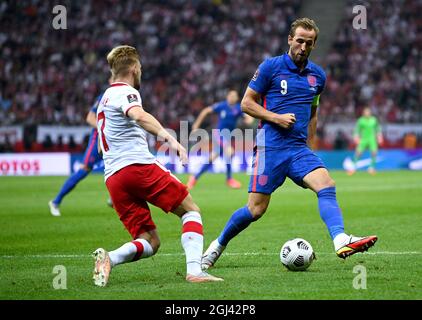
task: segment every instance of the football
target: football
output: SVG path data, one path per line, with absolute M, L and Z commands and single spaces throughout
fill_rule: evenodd
M 301 238 L 297 238 L 287 241 L 282 247 L 280 253 L 280 258 L 281 262 L 288 270 L 295 271 L 303 271 L 307 269 L 315 258 L 315 255 L 312 247 L 310 243 L 305 240 Z

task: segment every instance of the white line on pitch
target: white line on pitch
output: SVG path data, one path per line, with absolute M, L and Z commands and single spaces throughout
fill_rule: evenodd
M 1 259 L 27 258 L 34 258 L 34 259 L 38 258 L 42 259 L 43 258 L 87 258 L 91 255 L 74 255 L 46 254 L 44 255 L 4 255 L 0 256 Z M 381 251 L 376 252 L 366 252 L 363 254 L 376 255 L 422 255 L 422 252 L 412 251 L 401 252 Z M 248 252 L 243 253 L 223 253 L 223 255 L 230 256 L 268 256 L 277 255 L 280 253 L 270 253 Z M 157 256 L 183 256 L 183 253 L 161 253 L 163 254 L 158 253 Z M 317 255 L 334 255 L 334 252 L 319 252 L 321 253 L 316 252 Z

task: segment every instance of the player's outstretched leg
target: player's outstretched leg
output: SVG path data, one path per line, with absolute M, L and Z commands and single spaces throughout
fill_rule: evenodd
M 376 173 L 375 167 L 376 163 L 377 152 L 375 151 L 371 151 L 371 161 L 370 165 L 368 169 L 368 173 L 372 175 L 375 175 Z
M 59 208 L 63 198 L 72 190 L 73 190 L 76 185 L 89 174 L 90 171 L 82 168 L 76 172 L 69 177 L 63 185 L 60 191 L 54 199 L 50 201 L 49 202 L 50 213 L 54 216 L 61 216 Z
M 197 283 L 204 282 L 208 282 L 223 281 L 223 279 L 211 275 L 201 270 L 201 258 L 203 250 L 203 228 L 201 215 L 200 215 L 198 206 L 194 203 L 190 194 L 188 194 L 179 207 L 172 212 L 181 218 L 182 226 L 182 231 L 181 240 L 182 246 L 185 252 L 187 269 L 186 274 L 186 281 Z
M 222 281 L 223 279 L 213 276 L 201 270 L 201 258 L 203 247 L 203 228 L 200 214 L 196 211 L 187 211 L 181 218 L 183 227 L 182 230 L 181 242 L 185 252 L 186 257 L 187 271 L 186 280 L 189 282 L 199 282 Z
M 320 168 L 313 171 L 304 177 L 304 181 L 307 186 L 317 193 L 318 200 L 318 204 L 320 215 L 326 225 L 332 239 L 337 256 L 345 258 L 356 253 L 365 251 L 374 245 L 377 240 L 377 236 L 361 237 L 355 237 L 344 233 L 344 226 L 342 214 L 336 198 L 336 192 L 335 183 L 329 175 L 328 171 L 324 168 Z
M 237 180 L 232 177 L 232 172 L 231 163 L 227 163 L 226 166 L 226 183 L 230 188 L 237 189 L 241 188 L 241 183 Z
M 317 193 L 320 213 L 321 217 L 325 223 L 333 241 L 337 257 L 345 258 L 356 253 L 365 251 L 374 245 L 377 240 L 377 236 L 361 237 L 355 237 L 344 233 L 344 226 L 341 211 L 336 199 L 336 192 L 335 187 L 329 187 L 321 190 Z
M 150 257 L 158 251 L 159 243 L 159 239 L 155 229 L 139 236 L 149 238 L 149 241 L 143 238 L 139 238 L 133 241 L 126 243 L 117 249 L 109 252 L 102 248 L 99 248 L 94 251 L 93 255 L 95 262 L 93 275 L 94 283 L 95 285 L 103 287 L 107 285 L 112 268 L 120 264 L 137 261 L 141 259 Z
M 206 270 L 213 266 L 221 255 L 227 245 L 229 241 L 249 226 L 251 222 L 255 221 L 254 217 L 247 206 L 239 209 L 233 213 L 219 237 L 212 242 L 209 247 L 205 252 L 202 257 L 202 269 Z
M 209 162 L 204 164 L 203 164 L 200 170 L 196 175 L 192 175 L 190 176 L 186 185 L 187 185 L 188 190 L 190 190 L 194 187 L 201 175 L 208 171 L 212 164 L 213 163 Z

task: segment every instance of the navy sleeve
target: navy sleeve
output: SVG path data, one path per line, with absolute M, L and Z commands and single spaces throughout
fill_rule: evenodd
M 326 76 L 325 72 L 321 69 L 320 71 L 321 79 L 322 82 L 318 89 L 317 94 L 317 95 L 321 94 L 325 87 L 326 80 Z
M 216 104 L 212 105 L 213 112 L 218 113 L 220 112 L 223 107 L 223 103 L 225 102 L 217 102 L 219 103 L 214 103 Z
M 91 105 L 90 111 L 96 113 L 97 111 L 97 109 L 102 97 L 102 93 L 101 95 L 99 95 L 92 106 Z
M 261 94 L 265 94 L 269 88 L 271 83 L 272 70 L 270 60 L 266 59 L 260 65 L 256 71 L 248 86 L 255 91 Z

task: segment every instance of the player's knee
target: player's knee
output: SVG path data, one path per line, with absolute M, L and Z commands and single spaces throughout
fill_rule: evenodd
M 265 203 L 249 203 L 248 206 L 248 208 L 254 218 L 254 220 L 258 220 L 259 219 L 263 216 L 267 209 L 268 205 Z
M 327 181 L 327 187 L 335 187 L 336 185 L 335 181 L 331 178 L 330 177 Z
M 190 203 L 188 203 L 190 204 L 185 207 L 186 212 L 189 211 L 194 211 L 200 213 L 200 209 L 198 205 L 194 202 Z
M 82 169 L 88 172 L 90 172 L 92 169 L 93 168 L 87 165 L 82 165 L 81 168 Z
M 159 238 L 153 238 L 150 240 L 150 244 L 152 248 L 153 252 L 153 254 L 156 254 L 158 251 L 160 247 L 161 243 Z

